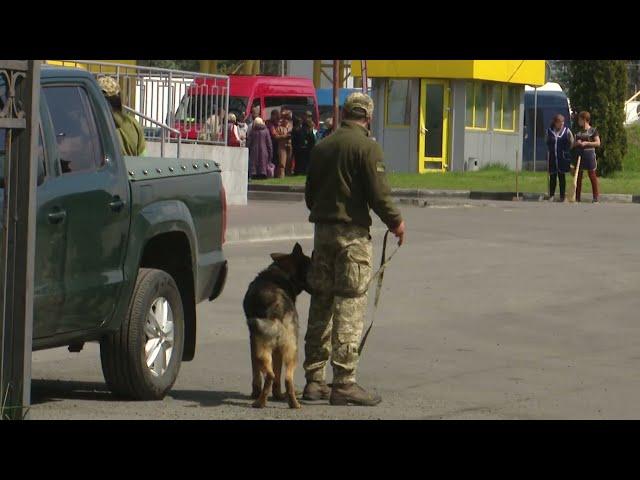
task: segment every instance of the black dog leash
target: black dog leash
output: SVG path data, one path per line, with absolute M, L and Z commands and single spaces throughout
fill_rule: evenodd
M 400 246 L 397 246 L 390 256 L 386 259 L 386 251 L 388 236 L 391 231 L 387 230 L 384 236 L 380 267 L 372 276 L 367 285 L 367 290 L 377 276 L 377 285 L 374 300 L 374 304 L 372 316 L 372 320 L 362 339 L 358 349 L 358 354 L 360 355 L 364 347 L 365 343 L 374 323 L 382 287 L 384 275 L 384 270 L 397 251 L 399 250 Z

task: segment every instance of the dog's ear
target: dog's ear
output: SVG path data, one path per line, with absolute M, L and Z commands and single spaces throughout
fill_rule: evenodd
M 300 244 L 296 242 L 296 243 L 293 249 L 292 254 L 296 256 L 303 256 L 303 252 L 302 248 Z
M 270 255 L 272 259 L 272 260 L 277 261 L 281 260 L 286 257 L 288 257 L 288 254 L 280 253 L 271 253 Z

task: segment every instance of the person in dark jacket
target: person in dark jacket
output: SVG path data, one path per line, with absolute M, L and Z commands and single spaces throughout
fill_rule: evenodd
M 565 119 L 562 114 L 555 115 L 551 124 L 546 133 L 546 142 L 548 151 L 549 191 L 550 200 L 554 201 L 556 186 L 559 179 L 560 202 L 565 202 L 566 180 L 566 175 L 570 170 L 570 151 L 573 145 L 574 139 L 572 132 L 565 124 Z
M 293 153 L 295 161 L 295 166 L 294 175 L 302 175 L 306 174 L 307 169 L 309 162 L 310 153 L 316 142 L 313 130 L 314 128 L 313 122 L 310 118 L 306 117 L 301 120 L 294 118 L 294 127 L 292 133 L 292 141 Z
M 272 162 L 276 167 L 278 164 L 278 151 L 277 130 L 280 125 L 280 118 L 281 114 L 279 110 L 275 109 L 271 110 L 270 119 L 266 120 L 265 124 L 267 128 L 270 133 L 272 141 Z
M 263 179 L 273 175 L 268 174 L 273 171 L 273 165 L 271 161 L 273 152 L 272 140 L 269 131 L 265 125 L 265 122 L 259 117 L 254 119 L 251 130 L 247 139 L 247 146 L 249 153 L 249 173 L 252 179 Z
M 330 135 L 333 129 L 333 118 L 329 117 L 324 121 L 324 125 L 323 126 L 320 130 L 317 135 L 317 140 L 319 141 L 326 137 Z
M 375 212 L 402 244 L 405 226 L 400 212 L 391 198 L 385 171 L 382 147 L 370 138 L 369 128 L 374 108 L 373 100 L 364 93 L 353 93 L 345 100 L 343 120 L 339 129 L 312 149 L 305 190 L 305 201 L 310 212 L 309 221 L 314 223 L 314 248 L 308 280 L 312 292 L 305 343 L 305 376 L 307 381 L 303 394 L 305 400 L 329 399 L 331 405 L 344 405 L 353 404 L 371 406 L 377 405 L 381 400 L 379 396 L 368 392 L 356 383 L 356 373 L 359 357 L 358 351 L 367 305 L 367 288 L 373 271 L 370 209 Z M 325 380 L 325 367 L 330 356 L 333 369 L 333 383 L 330 389 Z

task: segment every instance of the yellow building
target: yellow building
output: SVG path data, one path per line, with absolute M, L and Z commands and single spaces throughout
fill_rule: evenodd
M 513 168 L 522 161 L 524 92 L 524 85 L 540 86 L 545 83 L 545 60 L 368 60 L 367 75 L 372 81 L 372 93 L 376 107 L 372 128 L 374 136 L 384 149 L 389 170 L 399 172 L 433 172 L 473 170 L 492 163 L 500 163 Z M 361 77 L 360 61 L 352 60 L 352 75 Z
M 104 73 L 116 73 L 116 67 L 103 67 L 99 68 L 91 65 L 77 63 L 76 61 L 64 60 L 45 60 L 45 64 L 53 65 L 71 67 L 82 68 L 87 69 L 91 71 L 100 71 Z M 136 60 L 90 60 L 93 62 L 98 62 L 104 64 L 112 63 L 113 64 L 120 64 L 133 66 L 137 65 Z

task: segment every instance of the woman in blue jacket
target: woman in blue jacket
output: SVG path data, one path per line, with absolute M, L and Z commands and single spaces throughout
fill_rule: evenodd
M 549 194 L 550 200 L 554 201 L 556 186 L 559 179 L 560 193 L 560 201 L 565 202 L 566 180 L 565 174 L 570 171 L 570 151 L 574 142 L 574 137 L 570 129 L 565 126 L 565 120 L 563 115 L 558 114 L 553 117 L 551 126 L 548 128 L 546 141 L 548 149 Z

